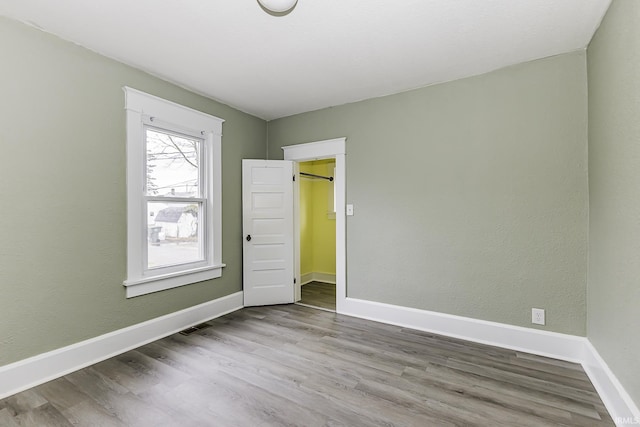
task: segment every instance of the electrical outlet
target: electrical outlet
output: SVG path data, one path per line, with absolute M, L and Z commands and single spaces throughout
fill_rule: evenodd
M 541 325 L 545 325 L 545 310 L 543 309 L 536 308 L 532 308 L 532 323 L 535 324 Z

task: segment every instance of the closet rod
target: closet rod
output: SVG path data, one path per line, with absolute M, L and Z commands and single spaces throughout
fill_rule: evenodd
M 300 175 L 311 177 L 324 179 L 332 182 L 334 179 L 333 177 L 329 177 L 313 174 L 304 172 L 300 172 Z

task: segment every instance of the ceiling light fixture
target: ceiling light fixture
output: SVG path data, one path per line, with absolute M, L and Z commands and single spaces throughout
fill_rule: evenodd
M 269 11 L 276 13 L 283 13 L 291 10 L 296 4 L 298 0 L 257 0 L 263 7 Z

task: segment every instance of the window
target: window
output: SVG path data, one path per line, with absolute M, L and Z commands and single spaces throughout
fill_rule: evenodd
M 125 87 L 127 120 L 127 278 L 124 283 L 128 298 L 185 285 L 221 276 L 224 265 L 221 261 L 221 131 L 223 120 L 133 89 Z

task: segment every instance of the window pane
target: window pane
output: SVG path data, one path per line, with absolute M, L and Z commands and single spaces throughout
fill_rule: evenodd
M 147 195 L 152 196 L 187 197 L 200 197 L 198 167 L 200 163 L 200 148 L 201 140 L 176 135 L 151 128 L 145 129 L 147 165 L 146 178 Z
M 148 216 L 148 269 L 201 261 L 205 258 L 201 236 L 200 223 L 202 208 L 200 203 L 169 203 L 147 202 Z

